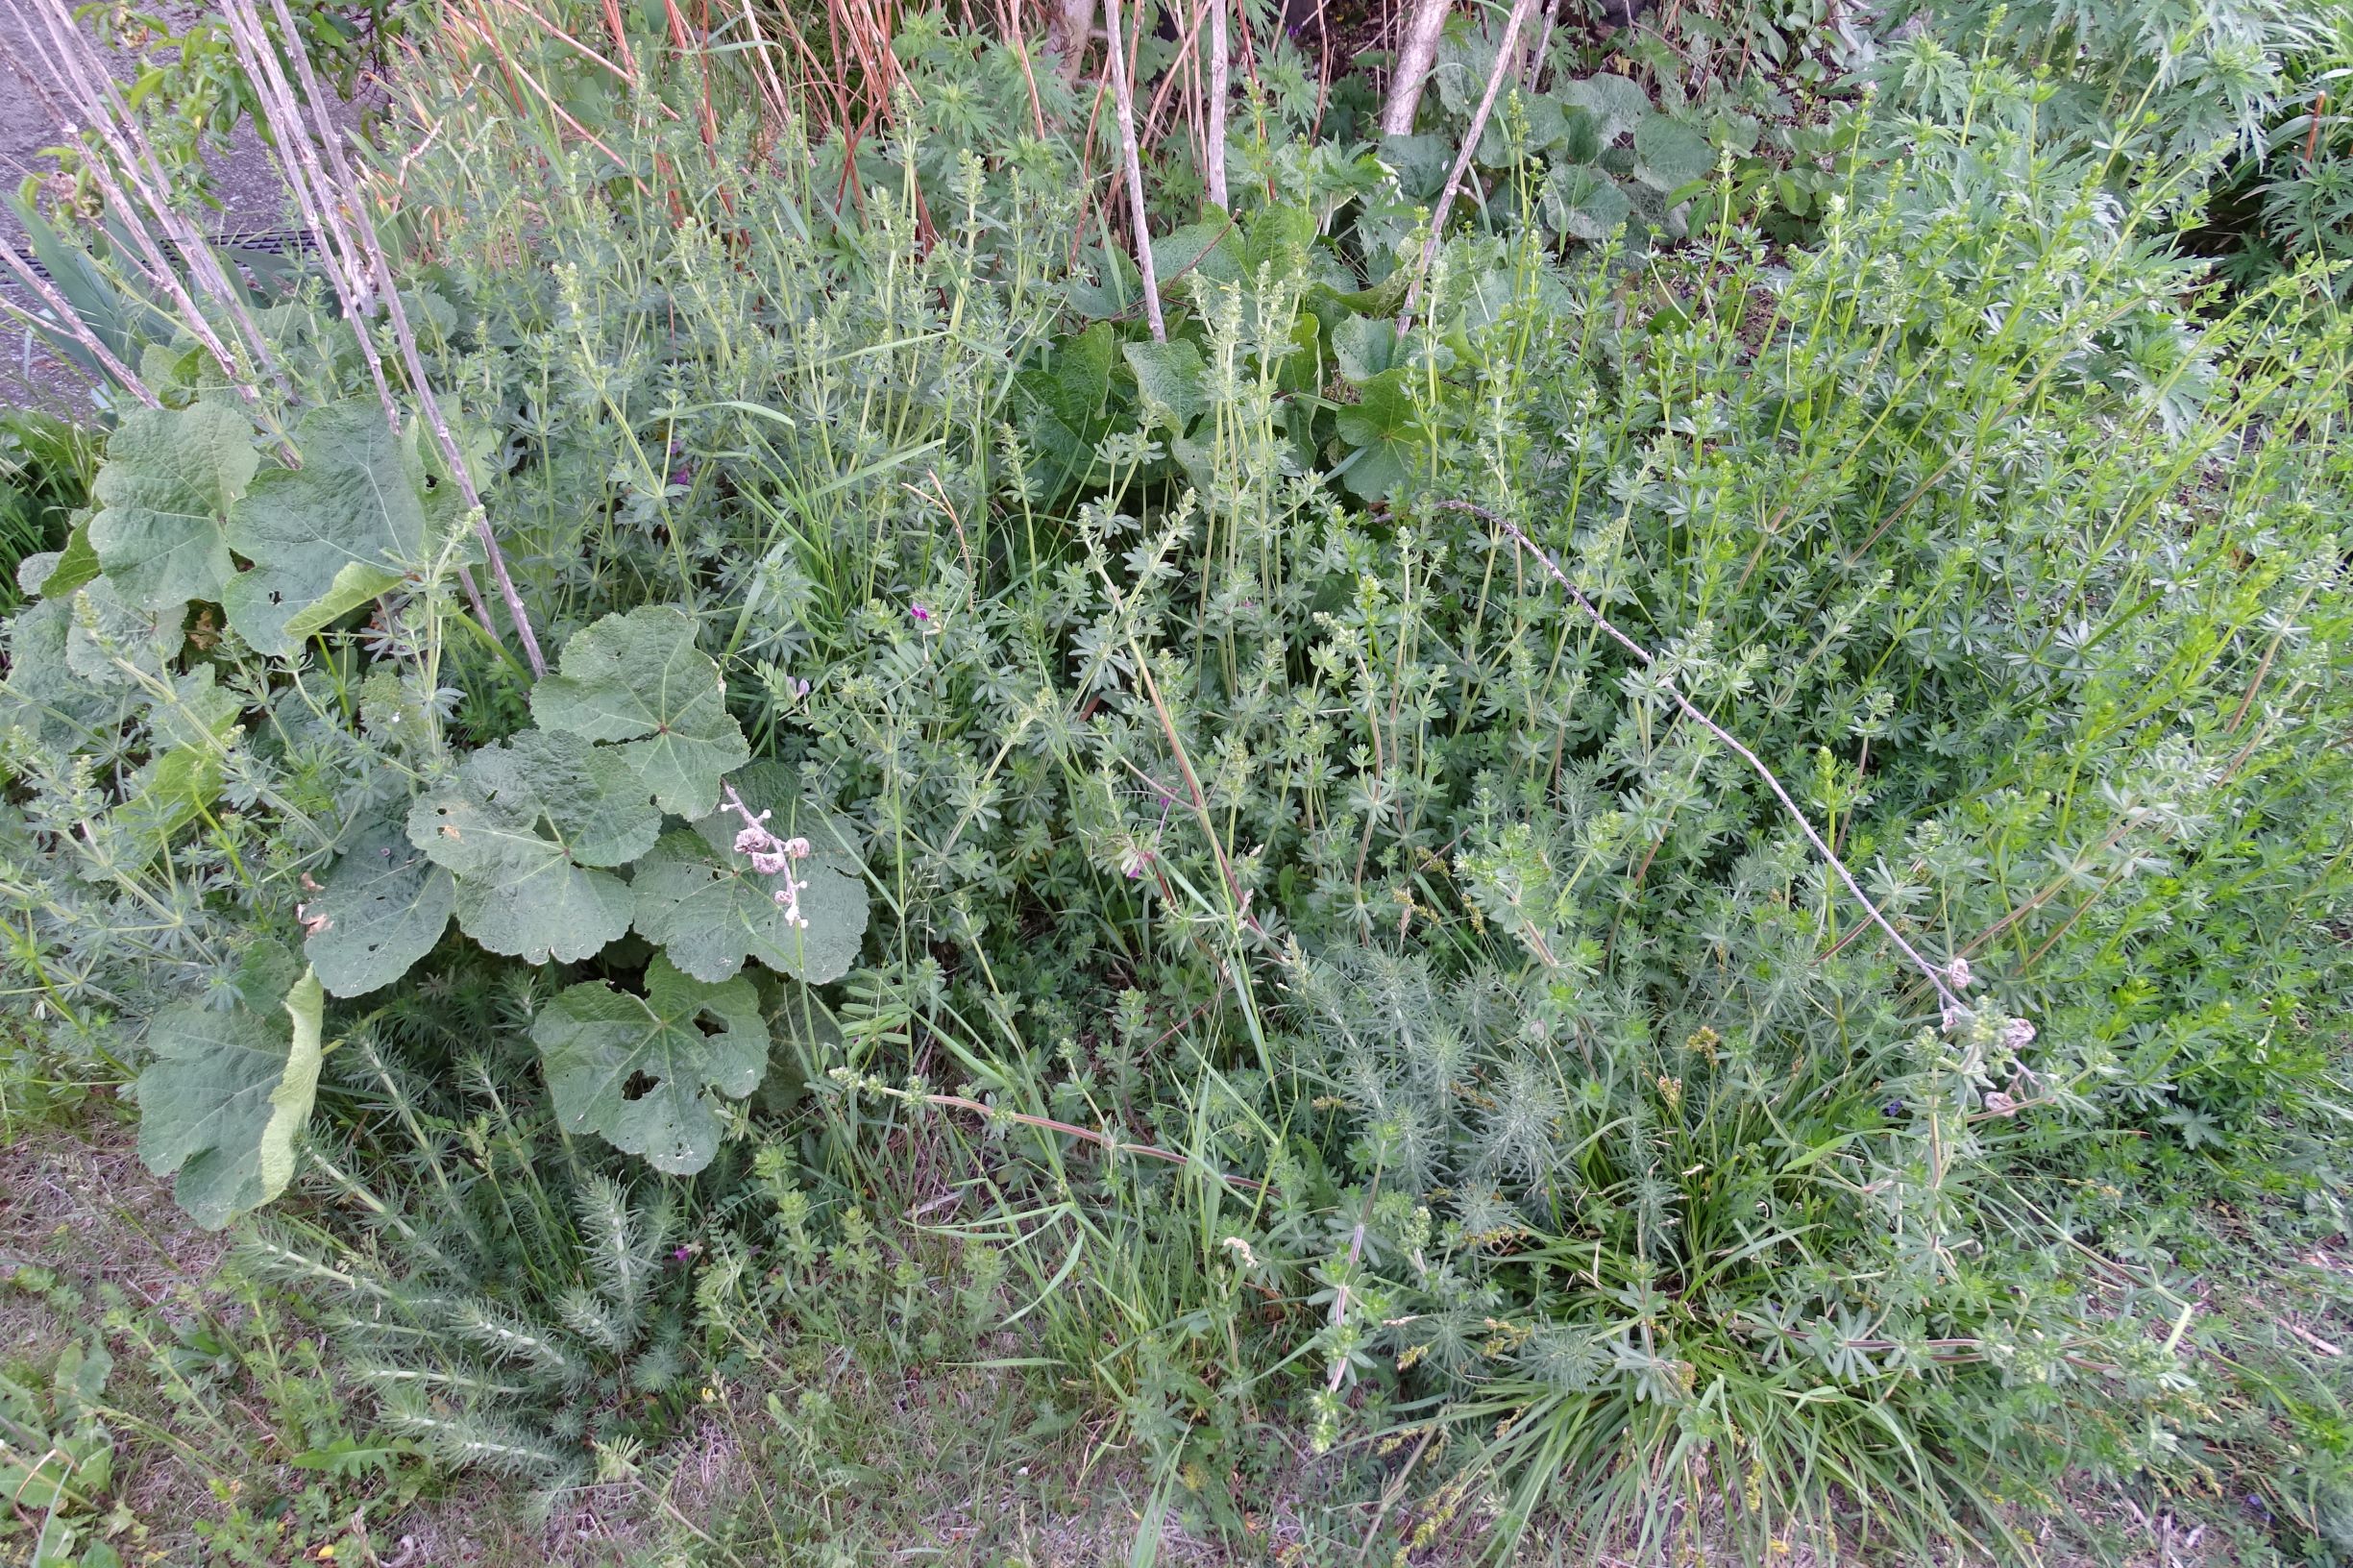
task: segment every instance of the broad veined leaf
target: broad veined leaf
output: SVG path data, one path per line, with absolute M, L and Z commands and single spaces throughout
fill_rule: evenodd
M 409 841 L 455 877 L 453 909 L 462 930 L 490 951 L 536 962 L 585 960 L 626 932 L 632 908 L 628 885 L 606 870 L 634 860 L 653 845 L 661 819 L 633 765 L 616 749 L 597 747 L 576 735 L 530 729 L 473 754 L 453 781 L 417 799 L 406 823 Z
M 662 946 L 680 969 L 705 982 L 731 978 L 748 957 L 778 972 L 814 984 L 835 980 L 854 963 L 869 918 L 868 889 L 845 833 L 801 800 L 797 773 L 780 764 L 761 764 L 746 770 L 735 784 L 748 810 L 770 813 L 766 825 L 780 839 L 807 838 L 813 853 L 794 866 L 804 927 L 793 925 L 775 899 L 779 879 L 759 874 L 732 844 L 743 821 L 728 809 L 715 811 L 690 830 L 667 833 L 634 871 L 635 925 L 642 936 Z
M 1428 202 L 1436 196 L 1441 189 L 1457 152 L 1450 138 L 1431 134 L 1383 136 L 1377 151 L 1381 163 L 1394 175 L 1399 194 L 1408 202 Z
M 233 571 L 225 530 L 228 513 L 255 476 L 257 460 L 244 417 L 219 404 L 200 402 L 181 410 L 135 408 L 126 413 L 110 439 L 93 492 L 101 507 L 89 523 L 88 539 L 107 574 L 126 600 L 144 609 L 169 609 L 193 600 L 218 600 Z
M 440 940 L 453 911 L 456 893 L 453 875 L 412 844 L 402 822 L 385 821 L 363 829 L 346 848 L 316 895 L 303 907 L 302 919 L 308 930 L 304 952 L 329 993 L 343 997 L 361 995 L 400 978 Z
M 1694 128 L 1665 114 L 1650 114 L 1639 123 L 1634 132 L 1637 178 L 1662 191 L 1670 191 L 1706 177 L 1715 166 L 1715 157 L 1704 135 Z
M 1613 180 L 1588 165 L 1558 163 L 1549 173 L 1541 197 L 1543 216 L 1548 225 L 1557 233 L 1589 243 L 1600 243 L 1614 234 L 1631 212 L 1631 204 Z
M 1215 282 L 1239 282 L 1242 273 L 1236 257 L 1241 246 L 1233 221 L 1212 207 L 1203 221 L 1184 226 L 1151 242 L 1157 282 L 1164 293 L 1189 297 L 1191 286 L 1184 281 L 1193 271 Z
M 1335 323 L 1331 331 L 1333 353 L 1342 376 L 1353 383 L 1362 384 L 1389 368 L 1397 346 L 1394 322 L 1384 316 L 1360 316 L 1351 314 Z
M 1626 77 L 1601 72 L 1589 78 L 1560 84 L 1555 90 L 1566 104 L 1586 110 L 1594 117 L 1596 133 L 1605 146 L 1626 132 L 1633 129 L 1651 110 L 1650 99 L 1639 85 Z
M 16 577 L 20 590 L 31 597 L 61 598 L 99 576 L 102 568 L 88 537 L 88 517 L 81 516 L 74 524 L 65 546 L 61 551 L 27 556 L 19 565 Z
M 1205 365 L 1197 348 L 1187 340 L 1163 343 L 1130 343 L 1122 351 L 1134 374 L 1145 407 L 1162 415 L 1179 434 L 1209 405 L 1200 383 Z
M 1372 379 L 1360 388 L 1360 403 L 1339 408 L 1336 421 L 1338 436 L 1357 450 L 1342 477 L 1351 490 L 1369 501 L 1382 499 L 1409 473 L 1428 441 L 1417 407 L 1401 371 L 1393 369 Z
M 18 612 L 7 625 L 8 677 L 0 686 L 0 727 L 21 725 L 29 734 L 45 743 L 75 748 L 86 744 L 89 731 L 110 731 L 124 722 L 128 710 L 139 700 L 136 695 L 120 689 L 97 686 L 76 675 L 67 661 L 67 649 L 75 630 L 73 604 L 68 599 L 44 600 Z
M 716 1153 L 720 1132 L 714 1094 L 742 1099 L 755 1089 L 767 1065 L 771 1040 L 753 985 L 743 976 L 716 985 L 695 980 L 658 954 L 648 968 L 644 997 L 622 992 L 601 981 L 571 986 L 541 1010 L 532 1027 L 557 1114 L 569 1133 L 594 1133 L 669 1174 L 687 1174 L 703 1168 Z
M 537 684 L 530 698 L 534 717 L 543 727 L 598 742 L 623 743 L 613 748 L 636 768 L 665 811 L 692 819 L 710 812 L 717 799 L 721 776 L 747 762 L 750 754 L 740 726 L 725 708 L 722 677 L 715 662 L 696 646 L 693 620 L 672 605 L 648 605 L 623 615 L 609 615 L 573 637 L 562 651 L 559 672 Z
M 1113 429 L 1111 404 L 1117 337 L 1110 323 L 1099 321 L 1083 331 L 1053 345 L 1050 363 L 1023 371 L 1015 378 L 1014 390 L 1019 431 L 1033 460 L 1032 479 L 1054 493 L 1097 470 L 1096 444 Z
M 1090 321 L 1103 321 L 1126 312 L 1141 298 L 1140 271 L 1122 252 L 1089 249 L 1080 257 L 1080 263 L 1065 286 L 1073 309 Z M 1101 282 L 1091 282 L 1086 275 L 1090 269 L 1100 275 Z
M 138 1079 L 140 1158 L 157 1176 L 174 1176 L 177 1200 L 199 1224 L 215 1230 L 278 1195 L 293 1176 L 296 1140 L 312 1109 L 323 1054 L 323 993 L 316 976 L 306 973 L 285 993 L 282 1019 L 240 1007 L 217 1012 L 187 1004 L 168 1009 L 155 1019 L 150 1038 L 156 1055 Z
M 169 679 L 167 668 L 184 644 L 184 606 L 175 604 L 157 611 L 124 601 L 113 579 L 101 576 L 77 590 L 70 600 L 72 620 L 64 649 L 65 662 L 75 676 L 97 685 L 133 687 L 142 674 L 150 680 Z
M 283 656 L 311 632 L 398 584 L 424 552 L 427 525 L 421 470 L 413 437 L 397 439 L 373 401 L 350 401 L 314 409 L 304 417 L 295 437 L 304 461 L 299 469 L 275 468 L 258 476 L 230 514 L 226 538 L 231 549 L 254 564 L 227 583 L 221 596 L 230 623 L 257 651 Z

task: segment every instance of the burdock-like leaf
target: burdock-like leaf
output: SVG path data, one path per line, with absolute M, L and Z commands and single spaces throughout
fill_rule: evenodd
M 155 1020 L 149 1041 L 157 1055 L 139 1077 L 140 1158 L 157 1176 L 176 1175 L 175 1193 L 183 1208 L 202 1225 L 215 1230 L 275 1197 L 292 1179 L 296 1139 L 312 1109 L 323 1054 L 323 993 L 316 976 L 306 973 L 285 993 L 282 1020 L 241 1007 L 217 1012 L 187 1004 L 168 1009 Z
M 447 925 L 455 898 L 453 877 L 411 843 L 401 821 L 384 821 L 364 829 L 343 852 L 318 894 L 303 907 L 303 919 L 309 932 L 304 949 L 326 991 L 337 996 L 357 996 L 397 980 L 434 946 Z
M 90 521 L 87 537 L 108 576 L 127 601 L 146 609 L 170 609 L 192 600 L 217 600 L 233 571 L 224 527 L 231 508 L 253 478 L 258 463 L 245 418 L 219 404 L 200 403 L 180 410 L 136 408 L 126 413 L 109 440 L 107 457 L 93 488 L 101 508 Z
M 840 977 L 854 963 L 869 918 L 868 891 L 846 834 L 801 796 L 797 773 L 786 765 L 763 762 L 742 771 L 733 783 L 748 810 L 770 814 L 766 824 L 779 839 L 807 838 L 813 853 L 794 866 L 794 875 L 807 884 L 797 894 L 806 928 L 792 925 L 774 897 L 780 879 L 757 873 L 732 845 L 743 820 L 723 805 L 695 824 L 695 830 L 668 832 L 634 870 L 635 928 L 688 974 L 712 983 L 732 977 L 749 957 L 779 973 L 818 985 Z
M 572 638 L 563 649 L 558 673 L 540 682 L 530 697 L 533 715 L 542 726 L 599 742 L 625 743 L 616 747 L 642 774 L 664 811 L 691 819 L 712 809 L 723 774 L 744 764 L 750 756 L 739 724 L 726 710 L 718 665 L 696 646 L 693 621 L 673 605 L 649 605 L 623 615 L 609 615 Z
M 377 403 L 362 400 L 322 406 L 305 416 L 295 437 L 304 462 L 299 469 L 276 468 L 260 475 L 230 514 L 226 542 L 254 565 L 229 580 L 221 596 L 230 623 L 256 649 L 278 656 L 290 651 L 304 637 L 399 583 L 423 553 L 426 527 L 423 477 L 413 439 L 395 438 Z
M 645 783 L 618 749 L 595 747 L 576 736 L 532 729 L 474 753 L 452 782 L 418 799 L 407 820 L 408 838 L 431 859 L 454 874 L 454 910 L 461 928 L 488 950 L 535 962 L 584 960 L 627 931 L 632 901 L 627 884 L 603 869 L 629 863 L 652 845 L 661 822 Z
M 1665 192 L 1705 178 L 1715 167 L 1715 155 L 1705 136 L 1694 128 L 1664 114 L 1650 114 L 1635 127 L 1634 145 L 1637 156 L 1636 176 L 1645 183 Z
M 542 1009 L 532 1028 L 559 1118 L 569 1133 L 594 1132 L 669 1174 L 686 1174 L 701 1169 L 716 1154 L 720 1131 L 713 1092 L 740 1099 L 755 1089 L 767 1065 L 771 1041 L 753 985 L 742 976 L 715 986 L 692 979 L 658 954 L 648 968 L 646 996 L 621 992 L 602 981 L 572 986 Z

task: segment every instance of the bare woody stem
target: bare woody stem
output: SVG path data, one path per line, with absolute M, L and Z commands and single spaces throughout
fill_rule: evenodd
M 1005 1121 L 1074 1138 L 1115 1154 L 1154 1160 L 1195 1169 L 1219 1182 L 1255 1190 L 1264 1190 L 1265 1183 L 1215 1169 L 1188 1154 L 1152 1145 L 1122 1140 L 1104 1132 L 1050 1118 L 1002 1109 L 964 1096 L 899 1090 L 878 1081 L 869 1080 L 856 1084 L 859 1089 L 906 1101 L 976 1114 L 992 1121 Z
M 229 6 L 224 11 L 241 62 L 260 100 L 261 117 L 271 126 L 281 171 L 320 242 L 327 274 L 360 349 L 386 421 L 397 437 L 403 421 L 368 322 L 372 314 L 370 267 L 335 195 L 351 183 L 348 178 L 331 179 L 321 160 L 321 153 L 347 177 L 349 170 L 329 121 L 314 128 L 303 106 L 322 102 L 306 54 L 291 51 L 307 91 L 298 95 L 290 85 L 257 12 L 250 7 Z M 475 619 L 494 643 L 498 633 L 471 570 L 460 564 L 457 575 Z
M 1535 0 L 1516 0 L 1507 18 L 1481 101 L 1463 135 L 1462 143 L 1430 218 L 1430 229 L 1396 325 L 1400 336 L 1409 329 L 1420 290 L 1439 253 L 1447 218 L 1481 139 L 1503 83 L 1511 76 L 1520 34 L 1535 7 Z
M 293 41 L 300 37 L 284 0 L 270 0 L 297 68 L 308 115 L 319 126 L 318 143 L 325 151 L 337 189 L 320 193 L 359 252 L 353 265 L 365 261 L 385 309 L 421 413 L 469 509 L 492 576 L 535 678 L 545 676 L 547 664 L 488 518 L 487 509 L 432 389 L 389 261 L 369 216 L 364 196 L 325 112 L 323 93 L 306 56 Z M 265 36 L 256 0 L 224 0 L 257 36 Z
M 55 315 L 55 323 L 45 323 L 13 302 L 0 301 L 0 306 L 21 316 L 29 325 L 45 330 L 59 330 L 71 336 L 95 357 L 108 375 L 148 408 L 160 406 L 158 398 L 84 322 L 80 315 L 11 243 L 0 239 L 0 257 Z
M 1450 0 L 1407 0 L 1409 7 L 1397 53 L 1397 61 L 1379 123 L 1384 135 L 1400 135 L 1410 134 L 1424 86 L 1434 62 L 1435 51 L 1451 8 Z
M 1758 775 L 1809 844 L 1900 954 L 1925 978 L 1939 999 L 1948 1009 L 1966 1010 L 1949 983 L 1946 971 L 1929 962 L 1894 927 L 1802 812 L 1772 771 L 1751 750 L 1685 697 L 1669 676 L 1655 674 L 1656 683 L 1680 712 L 1742 759 Z M 1647 670 L 1655 667 L 1655 656 L 1614 625 L 1575 585 L 1551 556 L 1510 520 L 1475 503 L 1446 499 L 1433 503 L 1437 508 L 1473 514 L 1508 536 L 1518 548 L 1532 555 L 1558 586 L 1600 630 L 1620 645 Z
M 170 204 L 168 175 L 65 0 L 38 0 L 33 7 L 48 36 L 29 29 L 25 36 L 40 53 L 112 156 L 127 191 L 104 158 L 92 158 L 89 167 L 117 216 L 151 283 L 169 296 L 189 330 L 251 404 L 261 401 L 235 351 L 219 336 L 180 280 L 179 272 L 148 230 L 148 217 L 159 226 L 192 279 L 230 320 L 254 369 L 286 388 L 285 380 L 242 298 L 194 227 Z
M 1226 165 L 1227 110 L 1230 94 L 1230 52 L 1226 9 L 1231 0 L 1208 0 L 1210 11 L 1206 128 L 1204 157 L 1208 200 L 1220 208 L 1227 208 L 1229 197 Z
M 1133 96 L 1119 0 L 1105 0 L 1107 23 L 1106 64 L 1126 171 L 1132 224 L 1147 320 L 1155 342 L 1164 342 L 1166 336 L 1151 247 L 1147 212 L 1135 121 Z

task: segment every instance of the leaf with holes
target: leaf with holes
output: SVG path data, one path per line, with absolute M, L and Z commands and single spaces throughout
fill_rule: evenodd
M 802 800 L 797 773 L 789 767 L 771 763 L 748 767 L 734 782 L 748 810 L 769 813 L 768 826 L 781 839 L 808 838 L 814 852 L 793 869 L 805 885 L 798 897 L 805 927 L 794 926 L 774 898 L 779 879 L 759 874 L 732 845 L 742 820 L 724 806 L 698 822 L 694 831 L 673 831 L 664 837 L 634 871 L 635 925 L 640 934 L 661 946 L 683 971 L 705 981 L 720 981 L 735 975 L 748 957 L 776 971 L 814 984 L 835 980 L 854 964 L 869 917 L 868 891 L 846 832 Z
M 571 986 L 541 1010 L 532 1027 L 557 1114 L 568 1133 L 594 1133 L 669 1174 L 687 1174 L 702 1169 L 717 1152 L 720 1131 L 715 1094 L 741 1099 L 755 1089 L 767 1065 L 771 1041 L 754 987 L 743 976 L 716 985 L 695 980 L 658 954 L 648 968 L 645 996 L 628 993 L 601 981 Z
M 661 824 L 647 785 L 619 748 L 596 747 L 577 736 L 530 729 L 473 754 L 451 782 L 419 798 L 407 818 L 409 841 L 454 875 L 453 908 L 461 929 L 491 952 L 523 957 L 532 963 L 585 960 L 626 932 L 632 908 L 628 885 L 605 869 L 625 865 L 651 847 Z
M 306 973 L 284 994 L 282 1020 L 241 1007 L 216 1012 L 190 1004 L 169 1008 L 156 1018 L 149 1037 L 155 1056 L 138 1079 L 140 1159 L 159 1177 L 174 1176 L 177 1201 L 200 1224 L 214 1230 L 267 1202 L 283 1189 L 293 1175 L 296 1139 L 312 1108 L 322 1058 L 323 993 L 316 976 Z
M 362 829 L 336 863 L 317 895 L 302 907 L 301 918 L 308 932 L 304 950 L 328 992 L 340 997 L 358 996 L 397 980 L 436 944 L 447 926 L 456 897 L 453 876 L 412 844 L 401 822 L 386 821 Z
M 142 608 L 163 610 L 196 600 L 217 600 L 234 569 L 224 528 L 230 512 L 259 466 L 245 417 L 218 404 L 201 402 L 180 410 L 136 408 L 126 413 L 108 442 L 107 458 L 93 489 L 101 508 L 90 521 L 87 540 L 123 600 Z
M 740 726 L 725 705 L 718 665 L 696 646 L 694 622 L 673 605 L 647 605 L 624 615 L 609 615 L 570 639 L 561 655 L 559 672 L 539 683 L 530 697 L 533 715 L 542 727 L 609 744 L 641 773 L 665 812 L 695 819 L 713 809 L 722 776 L 748 760 L 749 752 Z
M 423 477 L 414 435 L 395 437 L 374 401 L 350 401 L 314 409 L 305 416 L 295 437 L 303 461 L 300 469 L 277 468 L 261 474 L 229 514 L 228 546 L 254 564 L 229 581 L 221 596 L 230 624 L 258 651 L 275 655 L 288 654 L 306 635 L 400 583 L 424 551 L 427 527 Z

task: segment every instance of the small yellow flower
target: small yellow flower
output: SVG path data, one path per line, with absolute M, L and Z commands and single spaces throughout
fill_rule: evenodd
M 712 1386 L 706 1385 L 700 1389 L 700 1398 L 705 1403 L 713 1402 L 718 1398 L 715 1390 Z

